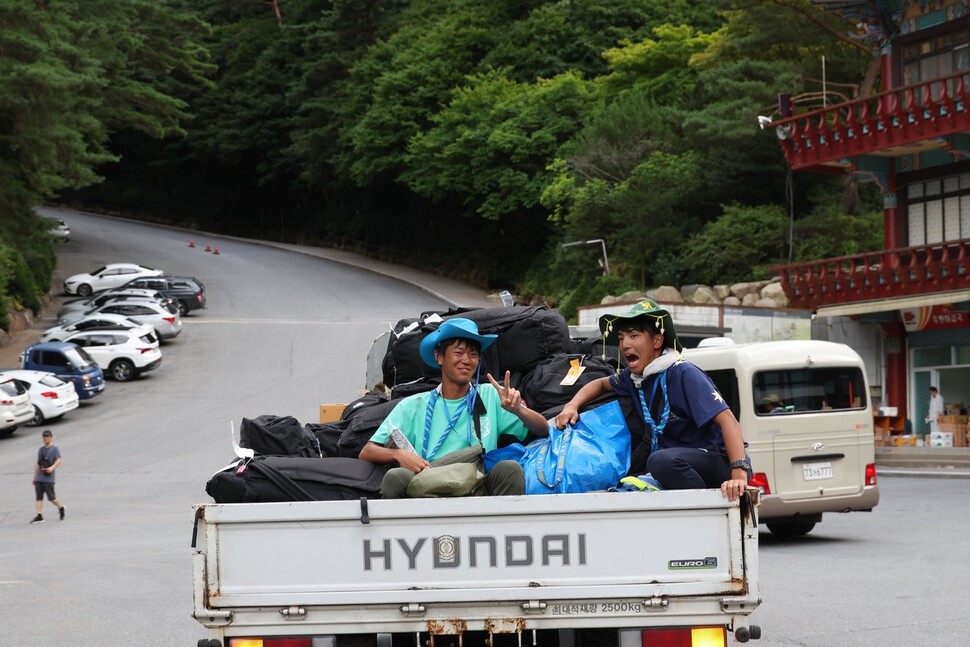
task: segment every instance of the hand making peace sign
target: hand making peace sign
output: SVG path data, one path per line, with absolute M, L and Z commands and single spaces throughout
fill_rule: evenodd
M 504 386 L 498 383 L 491 374 L 487 374 L 487 378 L 492 385 L 500 395 L 501 403 L 502 408 L 509 412 L 516 413 L 525 404 L 522 399 L 520 391 L 510 386 L 510 370 L 505 372 Z

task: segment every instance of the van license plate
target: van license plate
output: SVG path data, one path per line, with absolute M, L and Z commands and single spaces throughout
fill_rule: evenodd
M 807 481 L 815 480 L 830 479 L 834 477 L 832 464 L 829 462 L 822 463 L 804 464 L 803 469 L 804 479 Z

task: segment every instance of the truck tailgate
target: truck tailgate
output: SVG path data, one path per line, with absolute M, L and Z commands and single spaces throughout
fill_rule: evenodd
M 265 606 L 348 606 L 469 603 L 482 600 L 550 603 L 565 601 L 687 596 L 742 595 L 746 592 L 744 542 L 746 528 L 738 502 L 728 502 L 718 490 L 689 490 L 658 493 L 595 493 L 518 497 L 480 497 L 453 499 L 368 500 L 365 524 L 360 501 L 206 505 L 197 508 L 203 531 L 199 558 L 204 560 L 206 607 L 211 609 Z M 756 529 L 747 539 L 756 542 Z

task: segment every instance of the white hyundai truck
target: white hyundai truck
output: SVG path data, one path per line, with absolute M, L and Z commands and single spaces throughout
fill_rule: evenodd
M 748 621 L 760 602 L 758 573 L 759 489 L 751 488 L 740 500 L 730 501 L 718 490 L 599 492 L 519 496 L 267 503 L 197 504 L 193 537 L 194 616 L 208 631 L 197 647 L 386 647 L 432 645 L 538 645 L 544 647 L 727 647 L 731 636 L 738 643 L 761 637 L 760 628 Z M 387 345 L 386 334 L 376 340 L 368 357 L 368 390 L 380 381 L 380 360 Z
M 199 647 L 317 647 L 464 644 L 525 644 L 570 647 L 671 645 L 696 647 L 727 646 L 730 632 L 739 643 L 761 635 L 748 618 L 759 604 L 758 567 L 757 490 L 732 503 L 717 489 L 654 492 L 601 492 L 526 496 L 197 505 L 194 538 L 194 616 L 209 632 Z

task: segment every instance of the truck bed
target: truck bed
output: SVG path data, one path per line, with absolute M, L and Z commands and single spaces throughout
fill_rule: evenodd
M 195 559 L 195 617 L 209 628 L 221 628 L 224 635 L 266 634 L 271 626 L 278 635 L 404 632 L 462 633 L 466 628 L 499 633 L 572 627 L 629 627 L 695 625 L 743 625 L 760 601 L 757 580 L 756 492 L 746 496 L 743 504 L 727 501 L 717 489 L 643 493 L 596 493 L 506 497 L 241 504 L 196 506 L 198 537 Z

